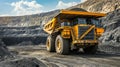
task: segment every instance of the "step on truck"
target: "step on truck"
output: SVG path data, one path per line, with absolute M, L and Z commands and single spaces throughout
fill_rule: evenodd
M 70 53 L 72 51 L 79 51 L 80 48 L 82 48 L 85 53 L 92 53 L 92 54 L 96 53 L 98 46 L 98 39 L 102 34 L 104 31 L 104 30 L 101 26 L 99 18 L 103 17 L 107 14 L 100 13 L 86 12 L 85 12 L 69 10 L 61 10 L 58 15 L 57 15 L 50 21 L 44 25 L 43 30 L 49 34 L 49 36 L 47 38 L 46 43 L 47 51 L 52 52 L 56 52 L 56 53 L 65 55 Z

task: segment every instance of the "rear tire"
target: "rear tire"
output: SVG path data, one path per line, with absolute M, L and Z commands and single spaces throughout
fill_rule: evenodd
M 67 39 L 62 38 L 59 34 L 56 38 L 55 44 L 56 50 L 57 53 L 60 54 L 66 55 L 69 54 L 70 48 L 69 40 Z
M 55 52 L 55 38 L 51 37 L 53 36 L 48 36 L 46 43 L 47 51 L 51 52 Z
M 84 52 L 88 54 L 95 54 L 97 52 L 98 46 L 99 45 L 95 45 L 93 46 L 88 47 L 84 48 L 83 47 Z

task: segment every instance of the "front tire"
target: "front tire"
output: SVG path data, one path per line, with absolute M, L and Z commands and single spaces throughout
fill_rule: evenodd
M 60 54 L 66 55 L 69 54 L 70 48 L 69 40 L 67 39 L 62 38 L 59 34 L 56 38 L 55 44 L 56 50 L 57 53 Z
M 51 52 L 55 52 L 55 38 L 51 37 L 53 36 L 48 36 L 46 43 L 47 51 Z

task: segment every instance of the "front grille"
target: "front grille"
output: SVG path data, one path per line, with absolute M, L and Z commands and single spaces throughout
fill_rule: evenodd
M 79 38 L 91 27 L 89 26 L 79 26 L 78 29 Z M 93 40 L 94 38 L 94 29 L 93 29 L 81 40 Z

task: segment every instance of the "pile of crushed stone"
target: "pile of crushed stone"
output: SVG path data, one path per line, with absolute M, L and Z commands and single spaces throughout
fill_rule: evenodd
M 5 60 L 7 61 L 0 62 L 0 67 L 47 67 L 44 63 L 40 61 L 35 58 L 20 58 L 22 59 L 9 60 Z
M 12 53 L 10 52 L 6 46 L 2 41 L 0 38 L 0 61 L 1 61 L 7 58 L 12 57 L 13 57 Z
M 102 42 L 111 42 L 109 41 L 113 42 L 117 42 L 120 43 L 120 9 L 119 9 L 117 10 L 116 10 L 112 12 L 108 13 L 108 14 L 103 20 L 103 24 L 102 22 L 104 29 L 105 27 L 105 32 L 100 39 Z
M 101 44 L 99 46 L 99 50 L 104 52 L 111 53 L 120 54 L 120 9 L 119 9 L 117 10 L 116 10 L 112 12 L 108 13 L 108 15 L 104 18 L 103 19 L 103 24 L 102 22 L 104 29 L 105 27 L 105 32 L 103 34 L 100 38 Z

